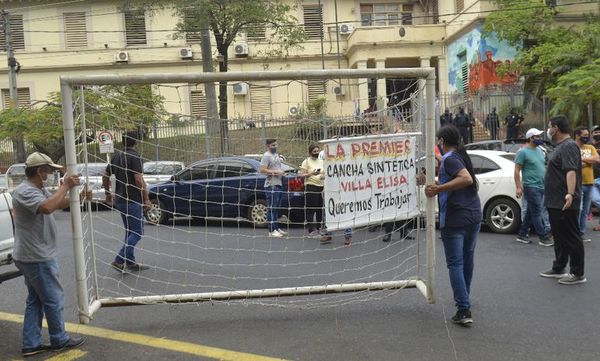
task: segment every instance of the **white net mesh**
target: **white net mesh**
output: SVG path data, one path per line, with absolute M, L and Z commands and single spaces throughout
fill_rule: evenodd
M 76 148 L 80 171 L 94 193 L 93 203 L 103 204 L 104 192 L 100 175 L 108 162 L 106 138 L 98 141 L 99 132 L 109 132 L 116 142 L 115 151 L 123 149 L 119 141 L 126 130 L 137 130 L 142 135 L 136 146 L 145 169 L 152 209 L 144 215 L 142 240 L 134 247 L 135 262 L 150 266 L 147 270 L 118 272 L 110 266 L 124 243 L 126 232 L 120 211 L 89 205 L 82 215 L 89 301 L 100 300 L 106 305 L 126 297 L 136 297 L 134 303 L 150 303 L 216 300 L 266 304 L 275 306 L 324 307 L 391 296 L 400 288 L 414 283 L 395 284 L 395 290 L 364 291 L 388 288 L 384 282 L 423 279 L 425 266 L 425 233 L 422 229 L 423 196 L 416 182 L 424 167 L 424 113 L 423 90 L 418 79 L 397 79 L 387 82 L 387 97 L 360 99 L 360 88 L 377 82 L 324 79 L 317 81 L 272 81 L 229 83 L 228 120 L 208 120 L 204 84 L 156 84 L 140 86 L 98 86 L 74 89 L 75 128 L 88 135 Z M 283 158 L 283 189 L 278 221 L 284 237 L 272 237 L 267 226 L 267 202 L 260 162 L 269 138 L 277 139 L 279 153 Z M 325 185 L 324 216 L 328 229 L 317 219 L 306 220 L 307 190 L 298 169 L 308 154 L 310 144 L 317 144 L 324 152 L 323 176 Z M 361 292 L 346 293 L 353 285 L 365 283 L 373 285 L 356 289 Z M 208 297 L 210 292 L 228 292 L 226 297 Z M 386 223 L 388 232 L 392 229 L 391 241 L 385 243 Z M 316 287 L 330 285 L 342 287 L 334 290 Z M 359 207 L 363 202 L 373 202 L 369 208 Z M 289 297 L 282 296 L 311 293 L 316 295 Z M 320 230 L 309 235 L 311 224 Z

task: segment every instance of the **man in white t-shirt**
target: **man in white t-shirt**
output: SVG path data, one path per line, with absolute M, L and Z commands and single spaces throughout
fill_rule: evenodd
M 274 237 L 282 237 L 288 234 L 280 228 L 278 222 L 278 212 L 280 207 L 283 189 L 282 182 L 282 178 L 285 174 L 281 167 L 281 159 L 277 151 L 277 139 L 266 139 L 266 151 L 263 155 L 260 164 L 260 173 L 265 174 L 266 178 L 264 185 L 265 189 L 267 204 L 267 210 L 266 219 L 268 227 L 269 236 Z

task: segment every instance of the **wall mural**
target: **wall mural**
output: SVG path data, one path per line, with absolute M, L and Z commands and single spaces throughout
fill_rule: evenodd
M 449 91 L 453 93 L 464 93 L 466 85 L 470 93 L 485 90 L 491 90 L 499 88 L 516 86 L 518 82 L 518 74 L 511 72 L 503 74 L 498 73 L 499 64 L 510 64 L 516 54 L 516 49 L 501 41 L 493 33 L 483 38 L 480 24 L 472 30 L 454 41 L 447 46 L 447 55 Z

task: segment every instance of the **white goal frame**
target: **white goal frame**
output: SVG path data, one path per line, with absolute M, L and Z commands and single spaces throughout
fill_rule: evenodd
M 188 83 L 283 80 L 356 79 L 405 77 L 419 79 L 420 89 L 424 88 L 425 131 L 426 175 L 427 184 L 434 182 L 435 162 L 433 150 L 435 143 L 435 69 L 430 67 L 420 68 L 355 69 L 282 71 L 232 72 L 222 73 L 119 75 L 60 76 L 66 166 L 68 172 L 75 173 L 77 161 L 75 137 L 74 107 L 72 102 L 73 89 L 80 86 L 109 85 Z M 84 251 L 84 243 L 82 217 L 77 188 L 71 188 L 70 193 L 70 208 L 72 227 L 72 236 L 79 316 L 80 323 L 89 323 L 96 311 L 103 307 L 157 303 L 174 303 L 290 296 L 398 289 L 403 288 L 417 288 L 426 298 L 429 303 L 434 303 L 435 227 L 435 198 L 426 198 L 426 273 L 424 278 L 378 282 L 322 285 L 263 289 L 148 296 L 120 297 L 99 299 L 89 302 Z

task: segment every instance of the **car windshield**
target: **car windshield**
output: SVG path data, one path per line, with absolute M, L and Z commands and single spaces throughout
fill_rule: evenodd
M 503 154 L 499 156 L 501 157 L 514 162 L 515 156 L 515 154 L 513 153 L 509 153 L 507 154 Z
M 172 175 L 180 171 L 183 167 L 179 164 L 171 163 L 163 163 L 149 162 L 143 164 L 143 173 L 149 175 L 162 175 L 160 174 L 168 175 Z

